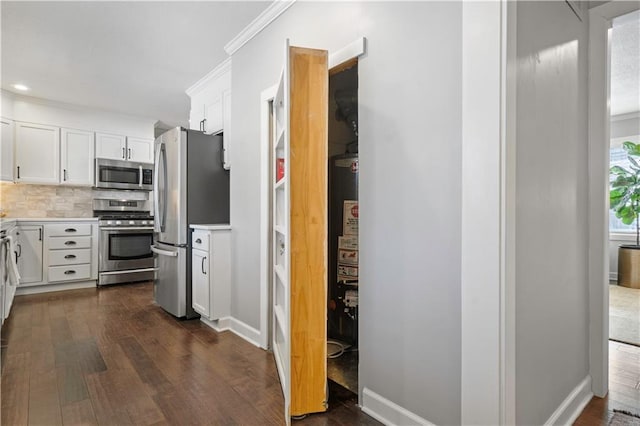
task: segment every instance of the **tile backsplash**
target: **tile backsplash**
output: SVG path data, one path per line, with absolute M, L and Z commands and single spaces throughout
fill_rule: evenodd
M 0 207 L 4 210 L 6 217 L 19 218 L 73 217 L 78 218 L 93 216 L 92 208 L 93 190 L 89 187 L 77 187 L 49 185 L 16 184 L 8 182 L 0 182 Z

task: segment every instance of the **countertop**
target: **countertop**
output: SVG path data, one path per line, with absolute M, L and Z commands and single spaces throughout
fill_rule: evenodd
M 231 230 L 231 225 L 229 224 L 191 224 L 190 227 L 191 229 L 204 230 L 214 231 L 219 230 Z
M 3 218 L 3 221 L 8 220 L 13 220 L 19 222 L 97 222 L 98 218 L 94 217 L 74 218 L 51 218 Z

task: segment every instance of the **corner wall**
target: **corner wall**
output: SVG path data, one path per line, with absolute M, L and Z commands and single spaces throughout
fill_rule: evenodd
M 589 375 L 588 215 L 587 59 L 588 45 L 587 33 L 588 25 L 577 18 L 565 2 L 517 2 L 517 59 L 516 220 L 516 424 L 545 424 L 576 387 Z
M 453 2 L 378 3 L 298 2 L 232 56 L 232 121 L 231 220 L 234 228 L 233 255 L 232 317 L 259 329 L 260 137 L 260 92 L 276 83 L 283 64 L 284 40 L 289 37 L 292 45 L 337 50 L 363 36 L 367 38 L 367 54 L 359 61 L 360 181 L 360 285 L 360 386 L 435 424 L 460 424 L 461 367 L 461 118 L 462 4 Z

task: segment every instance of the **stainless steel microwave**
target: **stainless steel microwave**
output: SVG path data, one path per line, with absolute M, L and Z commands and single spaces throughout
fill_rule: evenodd
M 126 161 L 106 159 L 96 159 L 95 176 L 95 188 L 116 189 L 142 190 L 151 191 L 153 188 L 153 165 L 149 164 Z

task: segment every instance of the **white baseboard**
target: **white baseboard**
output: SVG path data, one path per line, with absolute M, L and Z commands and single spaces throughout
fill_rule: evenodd
M 364 387 L 362 401 L 362 411 L 379 421 L 388 426 L 397 425 L 416 425 L 433 426 L 434 424 L 428 421 L 387 399 L 365 387 Z
M 618 273 L 612 272 L 610 272 L 609 275 L 609 280 L 617 282 L 618 278 Z
M 260 331 L 235 318 L 231 317 L 231 323 L 230 330 L 235 334 L 252 344 L 258 347 L 261 347 L 260 343 L 261 337 Z
M 56 284 L 50 284 L 31 286 L 18 287 L 16 290 L 16 296 L 23 295 L 35 294 L 53 292 L 67 290 L 79 289 L 86 288 L 96 288 L 96 280 L 92 281 L 85 281 L 72 283 Z
M 218 332 L 230 331 L 250 343 L 258 347 L 262 347 L 259 342 L 261 335 L 260 331 L 233 317 L 225 317 L 212 321 L 205 318 L 201 317 L 201 322 L 202 322 L 213 329 Z
M 593 396 L 591 388 L 591 376 L 587 376 L 576 386 L 545 423 L 545 426 L 550 425 L 571 425 L 582 412 L 584 408 L 589 402 Z
M 230 329 L 230 317 L 226 317 L 215 320 L 212 321 L 201 316 L 200 318 L 201 322 L 215 330 L 215 331 L 220 332 L 226 331 Z

